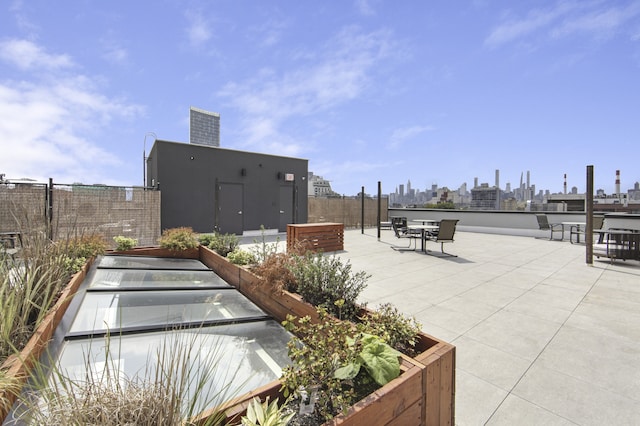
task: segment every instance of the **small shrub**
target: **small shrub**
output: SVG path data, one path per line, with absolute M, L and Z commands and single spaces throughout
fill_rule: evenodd
M 209 246 L 215 237 L 213 234 L 201 234 L 197 237 L 199 242 L 201 246 L 209 247 Z
M 296 279 L 291 270 L 294 260 L 291 256 L 285 253 L 274 253 L 266 258 L 263 262 L 257 264 L 253 267 L 252 271 L 261 278 L 261 282 L 271 287 L 274 291 L 279 292 L 285 290 L 293 292 L 297 292 L 297 284 Z
M 182 251 L 199 247 L 199 242 L 191 227 L 181 227 L 179 228 L 174 228 L 163 231 L 160 241 L 160 247 L 174 251 Z
M 370 314 L 361 318 L 361 322 L 364 332 L 378 336 L 393 348 L 409 356 L 415 355 L 415 346 L 417 342 L 417 336 L 421 329 L 421 324 L 413 317 L 407 317 L 400 313 L 396 307 L 389 303 L 386 303 L 379 306 L 378 310 L 374 311 Z
M 230 253 L 234 251 L 238 246 L 238 236 L 234 234 L 223 234 L 215 232 L 212 234 L 208 234 L 200 236 L 201 244 L 206 245 L 206 246 L 222 256 L 225 257 Z
M 366 286 L 366 282 L 370 276 L 363 271 L 352 273 L 350 262 L 342 263 L 340 259 L 334 256 L 328 257 L 307 252 L 304 256 L 295 256 L 291 271 L 297 283 L 297 290 L 304 300 L 316 306 L 324 306 L 333 315 L 341 319 L 355 320 L 358 312 L 357 299 Z
M 137 239 L 121 236 L 117 236 L 112 239 L 115 241 L 116 245 L 116 251 L 123 251 L 130 250 L 135 247 L 138 243 Z
M 104 254 L 107 248 L 107 244 L 103 236 L 95 234 L 91 235 L 87 235 L 69 239 L 61 242 L 58 246 L 62 253 L 71 258 L 85 258 L 85 260 L 98 255 Z
M 70 276 L 80 271 L 87 261 L 86 257 L 71 257 L 63 254 L 61 257 L 65 269 Z
M 247 251 L 241 249 L 237 249 L 227 254 L 227 259 L 234 264 L 239 265 L 247 265 L 255 263 L 255 258 L 253 254 Z

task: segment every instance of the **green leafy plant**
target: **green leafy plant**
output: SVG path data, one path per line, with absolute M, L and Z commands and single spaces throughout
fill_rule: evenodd
M 116 251 L 124 251 L 129 250 L 133 248 L 138 244 L 138 240 L 133 238 L 122 236 L 116 236 L 112 239 L 115 241 L 116 245 Z
M 234 234 L 223 234 L 216 232 L 211 233 L 213 234 L 204 234 L 199 237 L 200 243 L 204 245 L 213 250 L 222 256 L 225 257 L 230 253 L 234 251 L 238 247 L 239 241 L 238 236 Z
M 337 379 L 344 380 L 352 380 L 361 372 L 361 366 L 365 368 L 367 372 L 378 385 L 382 386 L 400 375 L 400 371 L 399 352 L 392 348 L 379 337 L 368 334 L 361 334 L 354 338 L 347 338 L 347 341 L 350 346 L 356 346 L 360 348 L 360 352 L 355 360 L 336 370 L 334 374 Z
M 174 251 L 182 251 L 198 247 L 200 243 L 191 227 L 182 227 L 178 228 L 175 228 L 164 230 L 159 242 L 161 247 Z
M 357 298 L 366 287 L 366 282 L 370 276 L 363 271 L 352 273 L 352 268 L 350 262 L 342 263 L 340 259 L 334 256 L 327 256 L 308 252 L 304 255 L 294 257 L 294 262 L 290 269 L 297 284 L 297 290 L 304 300 L 316 306 L 324 306 L 333 315 L 341 319 L 356 320 L 358 311 Z M 335 303 L 342 300 L 340 304 Z
M 409 356 L 415 355 L 415 346 L 417 342 L 418 335 L 421 329 L 421 324 L 413 317 L 408 317 L 399 312 L 397 308 L 390 303 L 386 303 L 379 306 L 379 308 L 360 318 L 363 331 L 378 336 L 393 348 Z
M 244 250 L 238 248 L 233 251 L 227 254 L 227 259 L 232 263 L 238 265 L 247 265 L 255 263 L 255 258 L 253 254 L 245 250 Z
M 284 426 L 288 424 L 295 415 L 295 412 L 287 413 L 286 414 L 284 406 L 280 407 L 278 405 L 278 399 L 276 399 L 269 404 L 269 398 L 267 397 L 266 401 L 262 403 L 256 398 L 254 397 L 247 408 L 247 415 L 242 417 L 241 422 L 242 426 Z
M 284 395 L 300 398 L 301 390 L 307 392 L 318 390 L 313 413 L 326 421 L 339 413 L 344 412 L 356 401 L 400 374 L 399 353 L 387 345 L 378 337 L 361 333 L 353 322 L 339 320 L 330 317 L 326 309 L 320 306 L 317 310 L 318 322 L 314 323 L 309 316 L 298 318 L 289 315 L 283 325 L 296 336 L 288 343 L 288 349 L 293 365 L 284 368 L 282 378 Z

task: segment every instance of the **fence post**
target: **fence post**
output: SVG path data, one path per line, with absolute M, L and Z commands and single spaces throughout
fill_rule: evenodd
M 586 187 L 587 191 L 586 198 L 586 228 L 585 233 L 586 255 L 586 262 L 589 266 L 593 264 L 593 203 L 594 199 L 593 192 L 593 165 L 588 165 L 586 172 Z
M 361 233 L 364 234 L 364 228 L 365 210 L 365 197 L 364 199 L 365 188 L 366 187 L 362 186 L 361 195 Z
M 48 204 L 47 208 L 48 224 L 49 235 L 48 236 L 51 241 L 53 241 L 53 179 L 49 177 L 48 192 Z
M 377 238 L 380 239 L 381 235 L 381 181 L 378 181 L 378 189 L 377 194 L 378 198 L 377 203 Z

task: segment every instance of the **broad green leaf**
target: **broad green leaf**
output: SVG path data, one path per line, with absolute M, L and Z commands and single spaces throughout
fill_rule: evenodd
M 379 341 L 374 341 L 364 346 L 360 356 L 364 363 L 365 368 L 372 378 L 381 386 L 387 383 L 393 379 L 399 376 L 400 372 L 399 352 L 395 350 L 388 345 Z
M 348 380 L 352 379 L 356 377 L 360 370 L 360 364 L 356 363 L 351 363 L 337 369 L 334 373 L 334 377 L 340 380 Z

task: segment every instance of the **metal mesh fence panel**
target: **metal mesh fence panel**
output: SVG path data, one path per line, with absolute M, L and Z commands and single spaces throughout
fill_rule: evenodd
M 20 232 L 25 234 L 29 231 L 44 231 L 46 228 L 46 208 L 47 184 L 27 183 L 2 183 L 0 186 L 0 232 Z
M 140 246 L 155 245 L 160 235 L 160 192 L 143 188 L 125 187 L 70 185 L 54 184 L 52 194 L 53 205 L 52 220 L 52 233 L 54 241 L 85 234 L 101 234 L 109 244 L 113 244 L 113 236 L 123 236 L 137 239 Z
M 362 200 L 359 198 L 318 198 L 310 197 L 308 200 L 308 222 L 313 223 L 330 222 L 343 223 L 346 228 L 356 228 L 361 226 L 362 218 Z M 364 227 L 377 226 L 377 220 L 378 200 L 371 198 L 365 198 L 364 209 Z M 381 198 L 381 221 L 387 221 L 388 198 Z

